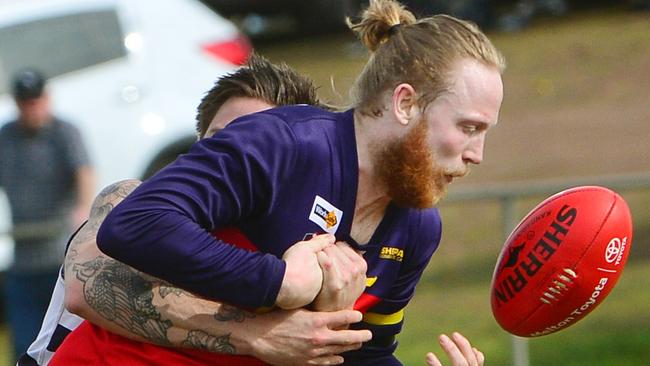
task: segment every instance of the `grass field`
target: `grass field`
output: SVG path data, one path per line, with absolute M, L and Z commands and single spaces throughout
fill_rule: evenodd
M 616 288 L 601 306 L 579 323 L 558 333 L 529 340 L 531 365 L 609 365 L 616 366 L 647 365 L 650 358 L 650 318 L 648 314 L 648 302 L 650 298 L 650 288 L 646 285 L 650 274 L 650 263 L 644 261 L 629 264 Z M 399 350 L 400 359 L 407 365 L 421 365 L 424 354 L 428 351 L 441 352 L 436 339 L 437 333 L 461 330 L 487 355 L 488 365 L 509 365 L 511 360 L 510 346 L 511 338 L 496 324 L 491 315 L 489 300 L 489 280 L 477 280 L 465 284 L 454 279 L 446 281 L 444 276 L 431 271 L 419 287 L 417 296 L 408 308 L 406 315 L 407 327 L 399 338 L 401 344 Z M 483 278 L 488 279 L 491 274 L 491 268 L 483 268 Z
M 521 33 L 492 35 L 497 46 L 503 50 L 509 65 L 504 77 L 506 94 L 499 126 L 490 133 L 484 163 L 459 184 L 474 184 L 650 171 L 650 144 L 646 141 L 650 135 L 650 14 L 613 11 L 581 14 L 558 20 L 540 22 Z M 405 329 L 400 337 L 399 355 L 406 365 L 421 365 L 426 350 L 440 352 L 436 338 L 439 332 L 463 331 L 487 356 L 487 365 L 507 365 L 511 363 L 510 338 L 493 320 L 489 306 L 489 283 L 494 263 L 502 242 L 498 207 L 495 203 L 449 204 L 442 203 L 441 208 L 445 229 L 441 246 L 424 275 L 415 298 L 407 309 Z M 635 237 L 630 262 L 617 287 L 602 305 L 585 319 L 565 331 L 529 341 L 531 366 L 552 365 L 642 366 L 650 364 L 650 209 L 650 191 L 621 192 L 630 205 L 635 221 Z M 259 46 L 258 51 L 276 61 L 283 60 L 314 79 L 321 86 L 320 95 L 329 101 L 347 103 L 346 91 L 363 64 L 366 54 L 350 36 L 322 38 Z M 518 212 L 522 217 L 541 197 L 517 203 Z M 8 366 L 3 357 L 6 348 L 6 332 L 0 331 L 0 366 Z

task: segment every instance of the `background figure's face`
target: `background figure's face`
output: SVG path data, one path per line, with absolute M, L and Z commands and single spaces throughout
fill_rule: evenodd
M 483 151 L 487 130 L 497 123 L 499 111 L 503 96 L 503 86 L 499 71 L 473 60 L 466 59 L 456 62 L 450 73 L 450 88 L 429 104 L 421 118 L 415 122 L 410 131 L 401 139 L 387 145 L 377 157 L 378 172 L 386 184 L 391 198 L 399 205 L 417 208 L 433 207 L 446 191 L 446 187 L 456 177 L 461 177 L 469 173 L 469 164 L 479 164 L 483 158 Z
M 20 122 L 26 127 L 31 130 L 37 130 L 41 128 L 51 119 L 49 100 L 48 95 L 44 94 L 38 98 L 23 100 L 16 100 L 16 104 L 18 108 Z
M 218 109 L 206 131 L 204 138 L 210 137 L 223 128 L 233 120 L 245 115 L 254 113 L 270 109 L 276 106 L 270 104 L 263 100 L 249 97 L 231 97 Z

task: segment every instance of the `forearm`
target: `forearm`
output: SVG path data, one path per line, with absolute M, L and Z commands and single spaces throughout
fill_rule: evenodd
M 254 356 L 271 364 L 282 365 L 304 364 L 313 361 L 317 364 L 331 364 L 331 360 L 340 358 L 337 354 L 357 348 L 370 337 L 369 331 L 332 331 L 361 320 L 361 314 L 354 312 L 338 313 L 313 313 L 303 310 L 287 311 L 277 310 L 261 315 L 250 313 L 231 306 L 201 299 L 183 290 L 171 287 L 163 281 L 137 271 L 102 254 L 96 247 L 91 231 L 92 223 L 82 229 L 72 243 L 66 259 L 66 304 L 69 310 L 113 332 L 132 339 L 165 346 L 191 348 L 220 353 Z
M 82 302 L 69 310 L 83 316 L 108 330 L 132 339 L 165 346 L 189 348 L 218 353 L 253 356 L 274 365 L 302 365 L 313 361 L 317 364 L 332 364 L 331 360 L 340 358 L 337 354 L 357 348 L 371 337 L 369 331 L 335 331 L 361 319 L 361 315 L 355 312 L 337 313 L 314 313 L 303 310 L 286 311 L 278 310 L 259 315 L 227 305 L 198 298 L 183 290 L 172 287 L 162 281 L 134 270 L 115 260 L 100 255 L 83 263 L 76 263 L 75 271 L 66 271 L 66 283 L 70 279 L 83 289 Z M 110 278 L 120 278 L 119 282 L 111 283 Z M 120 283 L 131 284 L 124 287 Z M 76 275 L 71 278 L 68 273 Z
M 92 259 L 73 264 L 73 271 L 66 271 L 66 304 L 69 310 L 110 331 L 132 339 L 164 346 L 192 348 L 221 353 L 238 354 L 247 350 L 246 345 L 231 338 L 233 323 L 242 322 L 254 315 L 230 306 L 198 298 L 183 290 L 172 287 L 160 280 L 132 269 L 121 263 L 101 254 Z
M 230 329 L 230 320 L 240 321 L 246 318 L 245 313 L 227 306 L 200 299 L 185 291 L 171 287 L 166 283 L 156 278 L 137 271 L 99 252 L 95 239 L 98 227 L 111 210 L 140 183 L 132 180 L 116 183 L 103 190 L 94 201 L 90 219 L 71 241 L 65 261 L 65 299 L 68 310 L 113 332 L 132 339 L 168 346 L 186 347 L 233 353 L 238 349 L 229 343 Z

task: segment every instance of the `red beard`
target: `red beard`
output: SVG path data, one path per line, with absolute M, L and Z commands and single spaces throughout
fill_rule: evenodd
M 374 161 L 376 175 L 387 188 L 389 196 L 397 206 L 421 209 L 433 207 L 446 193 L 447 183 L 445 170 L 437 164 L 433 154 L 426 143 L 428 127 L 426 121 L 420 120 L 416 126 L 401 139 L 389 143 L 375 154 Z

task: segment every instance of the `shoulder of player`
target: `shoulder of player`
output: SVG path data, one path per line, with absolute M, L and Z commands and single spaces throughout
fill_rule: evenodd
M 108 202 L 113 201 L 117 199 L 121 200 L 129 194 L 136 188 L 141 184 L 141 181 L 134 179 L 128 179 L 119 181 L 109 185 L 103 189 L 97 196 L 94 202 L 93 201 L 93 206 L 100 206 Z
M 270 116 L 272 116 L 282 121 L 290 131 L 299 147 L 301 155 L 311 156 L 317 159 L 321 159 L 325 156 L 329 156 L 333 150 L 338 150 L 342 149 L 341 144 L 345 145 L 344 137 L 349 135 L 349 126 L 343 122 L 344 114 L 324 110 L 316 107 L 305 105 L 295 105 L 276 108 L 262 112 Z
M 440 243 L 442 226 L 439 212 L 437 208 L 432 208 L 428 209 L 403 209 L 403 220 L 405 220 L 405 227 L 408 232 L 410 251 L 434 251 Z
M 298 155 L 309 154 L 316 154 L 316 150 L 312 149 L 313 145 L 323 143 L 322 134 L 314 132 L 320 129 L 325 131 L 329 128 L 325 125 L 334 125 L 330 122 L 337 121 L 337 115 L 333 113 L 314 107 L 306 105 L 295 105 L 279 107 L 240 117 L 231 123 L 213 138 L 201 140 L 199 144 L 219 146 L 223 144 L 234 146 L 241 145 L 250 153 L 254 151 L 264 152 L 265 157 L 270 152 L 279 153 L 283 151 Z M 250 150 L 253 146 L 256 150 Z
M 286 124 L 290 129 L 295 130 L 303 127 L 307 124 L 309 128 L 313 128 L 318 125 L 325 125 L 334 122 L 338 119 L 337 114 L 320 108 L 308 105 L 293 105 L 277 107 L 259 113 L 261 114 L 276 118 Z
M 423 229 L 427 230 L 433 227 L 439 227 L 441 224 L 441 220 L 439 210 L 434 207 L 432 208 L 423 209 L 403 208 L 398 208 L 401 219 L 406 221 L 406 223 L 411 230 L 418 230 Z
M 317 118 L 332 118 L 333 113 L 320 108 L 304 104 L 298 105 L 280 106 L 260 112 L 262 114 L 274 115 L 275 116 L 286 121 L 299 121 Z

